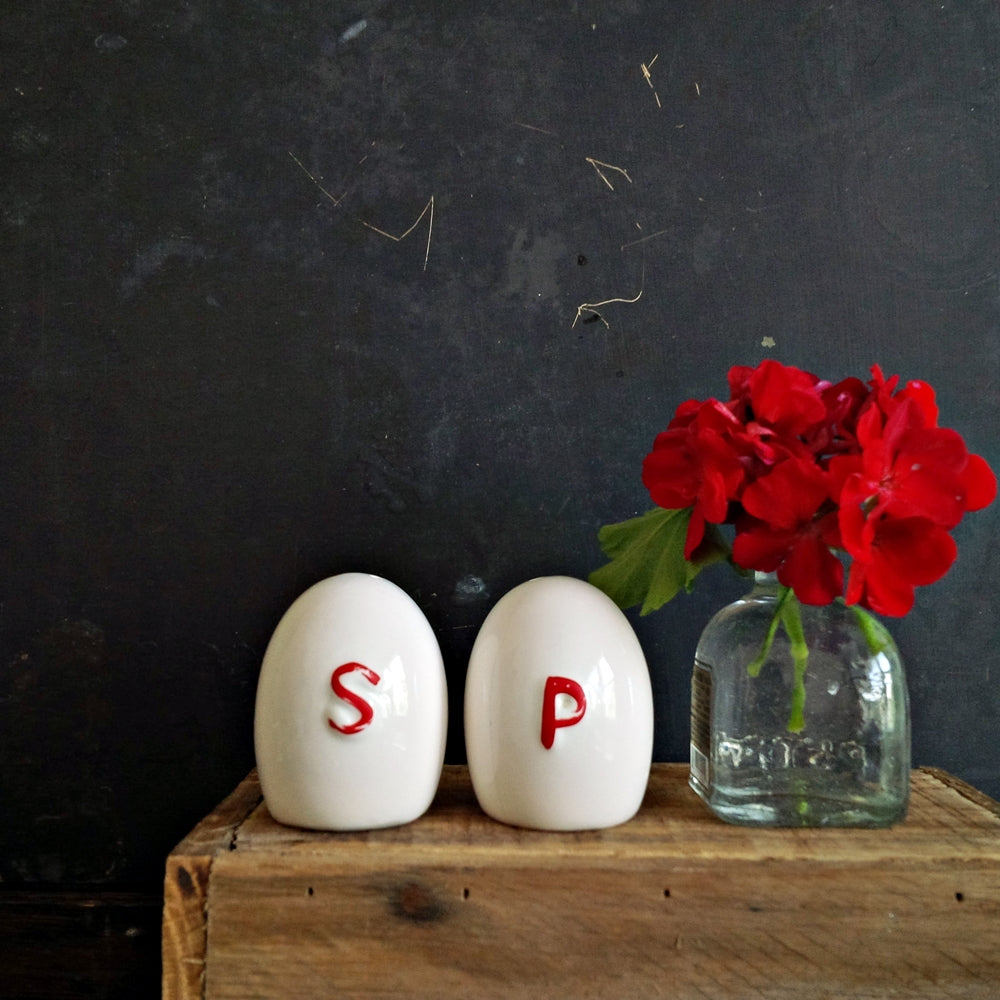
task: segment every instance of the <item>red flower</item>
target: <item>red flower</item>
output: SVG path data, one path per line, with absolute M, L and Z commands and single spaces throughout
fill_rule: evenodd
M 824 457 L 850 453 L 857 450 L 857 421 L 863 406 L 869 397 L 869 389 L 861 380 L 852 377 L 825 388 L 821 394 L 826 411 L 824 421 L 807 437 L 811 452 L 820 460 Z
M 822 444 L 833 437 L 830 425 L 835 416 L 831 414 L 831 405 L 837 406 L 839 399 L 827 400 L 826 393 L 831 387 L 810 373 L 766 359 L 756 369 L 736 365 L 729 372 L 731 396 L 728 406 L 738 420 L 739 428 L 732 436 L 744 455 L 752 478 L 756 478 L 789 457 L 801 457 L 815 462 Z
M 904 401 L 908 399 L 913 401 L 922 413 L 925 426 L 932 427 L 937 426 L 938 412 L 934 390 L 928 383 L 917 380 L 908 381 L 902 390 L 896 391 L 899 381 L 898 374 L 886 380 L 879 365 L 873 365 L 871 369 L 872 378 L 869 383 L 871 390 L 870 403 L 876 407 L 887 417 Z
M 747 381 L 749 400 L 754 420 L 789 436 L 804 434 L 826 418 L 826 407 L 821 396 L 822 385 L 816 376 L 796 368 L 765 359 L 752 373 Z
M 939 525 L 920 517 L 894 518 L 886 516 L 878 519 L 872 524 L 872 539 L 866 559 L 854 558 L 850 568 L 846 598 L 847 604 L 859 604 L 883 615 L 900 617 L 908 613 L 914 602 L 914 586 L 932 584 L 946 573 L 956 557 L 957 548 L 951 535 Z
M 743 507 L 751 517 L 739 524 L 733 547 L 733 558 L 742 567 L 769 572 L 776 571 L 779 582 L 793 589 L 800 600 L 807 604 L 826 605 L 843 592 L 843 568 L 831 549 L 840 546 L 836 510 L 830 499 L 830 480 L 828 474 L 814 464 L 801 459 L 790 459 L 777 466 L 772 472 L 747 486 L 742 495 Z
M 693 507 L 685 547 L 685 558 L 689 559 L 703 539 L 705 522 L 722 523 L 726 519 L 730 502 L 743 478 L 743 470 L 736 453 L 721 432 L 731 418 L 714 400 L 700 405 L 695 417 L 680 426 L 674 426 L 658 435 L 643 464 L 642 480 L 656 505 L 669 509 Z
M 859 420 L 858 437 L 861 450 L 860 459 L 834 460 L 831 467 L 844 480 L 840 494 L 840 524 L 846 548 L 852 555 L 864 558 L 872 544 L 876 524 L 882 516 L 920 518 L 946 529 L 956 526 L 972 503 L 989 502 L 995 492 L 995 480 L 985 461 L 969 456 L 962 438 L 953 430 L 926 425 L 927 412 L 912 396 L 899 401 L 883 424 L 881 409 L 872 406 Z
M 890 615 L 903 615 L 912 607 L 914 587 L 936 581 L 951 566 L 957 548 L 949 533 L 966 513 L 987 506 L 997 495 L 997 477 L 982 457 L 969 453 L 959 433 L 939 426 L 934 388 L 924 382 L 888 378 L 874 365 L 868 383 L 851 377 L 831 385 L 809 372 L 768 359 L 756 367 L 733 366 L 728 373 L 729 401 L 691 399 L 681 404 L 643 463 L 643 481 L 656 505 L 671 510 L 691 510 L 682 556 L 690 562 L 705 536 L 706 524 L 734 523 L 733 560 L 741 566 L 773 573 L 806 604 L 827 604 L 843 592 L 844 570 L 835 549 L 852 558 L 845 599 Z

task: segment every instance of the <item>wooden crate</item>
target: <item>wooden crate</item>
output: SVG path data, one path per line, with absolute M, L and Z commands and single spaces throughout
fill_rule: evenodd
M 771 830 L 728 826 L 713 818 L 688 788 L 686 765 L 654 765 L 644 806 L 631 822 L 605 831 L 565 834 L 513 829 L 486 818 L 475 802 L 465 767 L 446 767 L 438 796 L 427 816 L 402 828 L 351 834 L 314 833 L 279 826 L 270 817 L 253 774 L 179 845 L 167 860 L 163 933 L 164 1000 L 371 998 L 701 998 L 755 999 L 1000 998 L 1000 805 L 941 771 L 914 771 L 910 816 L 891 830 Z

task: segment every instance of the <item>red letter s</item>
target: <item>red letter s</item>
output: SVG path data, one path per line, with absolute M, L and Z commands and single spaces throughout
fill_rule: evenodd
M 358 662 L 349 662 L 340 666 L 333 671 L 331 678 L 331 687 L 336 696 L 349 704 L 359 712 L 359 719 L 348 725 L 338 725 L 333 719 L 328 717 L 330 727 L 346 735 L 358 734 L 370 724 L 374 717 L 373 709 L 367 701 L 344 686 L 341 677 L 346 674 L 358 671 L 373 687 L 380 682 L 380 676 L 370 668 Z

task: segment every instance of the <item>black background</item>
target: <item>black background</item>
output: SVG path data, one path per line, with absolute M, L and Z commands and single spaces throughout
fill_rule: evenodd
M 681 399 L 725 394 L 728 366 L 773 357 L 832 379 L 867 374 L 870 364 L 935 384 L 943 418 L 996 467 L 1000 368 L 998 254 L 1000 15 L 994 2 L 507 2 L 180 2 L 35 0 L 0 18 L 2 392 L 0 396 L 0 877 L 4 885 L 157 886 L 170 847 L 253 767 L 252 712 L 257 672 L 269 635 L 291 600 L 315 580 L 350 569 L 386 575 L 412 595 L 433 624 L 446 658 L 453 704 L 448 759 L 462 760 L 460 697 L 468 654 L 484 614 L 511 587 L 539 573 L 585 576 L 601 562 L 596 528 L 648 509 L 638 472 L 644 454 Z M 1000 796 L 996 506 L 958 528 L 959 563 L 892 627 L 909 670 L 915 763 L 940 766 Z M 702 578 L 696 593 L 635 624 L 655 679 L 658 760 L 684 760 L 693 643 L 711 613 L 746 588 L 721 567 Z

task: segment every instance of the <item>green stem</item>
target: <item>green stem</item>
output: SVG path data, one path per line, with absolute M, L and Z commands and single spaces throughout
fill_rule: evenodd
M 872 654 L 878 654 L 887 648 L 891 643 L 891 636 L 879 620 L 858 605 L 853 605 L 852 607 L 869 649 Z
M 804 713 L 806 694 L 804 681 L 809 657 L 809 651 L 802 624 L 799 602 L 794 597 L 786 602 L 782 615 L 782 622 L 789 638 L 794 668 L 791 711 L 787 727 L 788 731 L 795 733 L 801 732 L 805 726 Z
M 777 631 L 778 626 L 781 621 L 783 608 L 792 592 L 790 588 L 781 587 L 774 614 L 767 633 L 758 655 L 749 663 L 747 669 L 750 677 L 757 677 L 768 657 Z
M 789 638 L 794 670 L 790 715 L 787 727 L 788 731 L 797 733 L 802 731 L 805 725 L 804 712 L 806 694 L 805 687 L 805 676 L 808 664 L 809 651 L 803 628 L 799 603 L 791 588 L 781 586 L 773 617 L 758 654 L 747 666 L 748 676 L 757 678 L 769 656 L 779 625 L 783 626 Z M 861 622 L 866 635 L 875 635 L 868 630 L 882 627 L 867 615 L 869 623 Z

